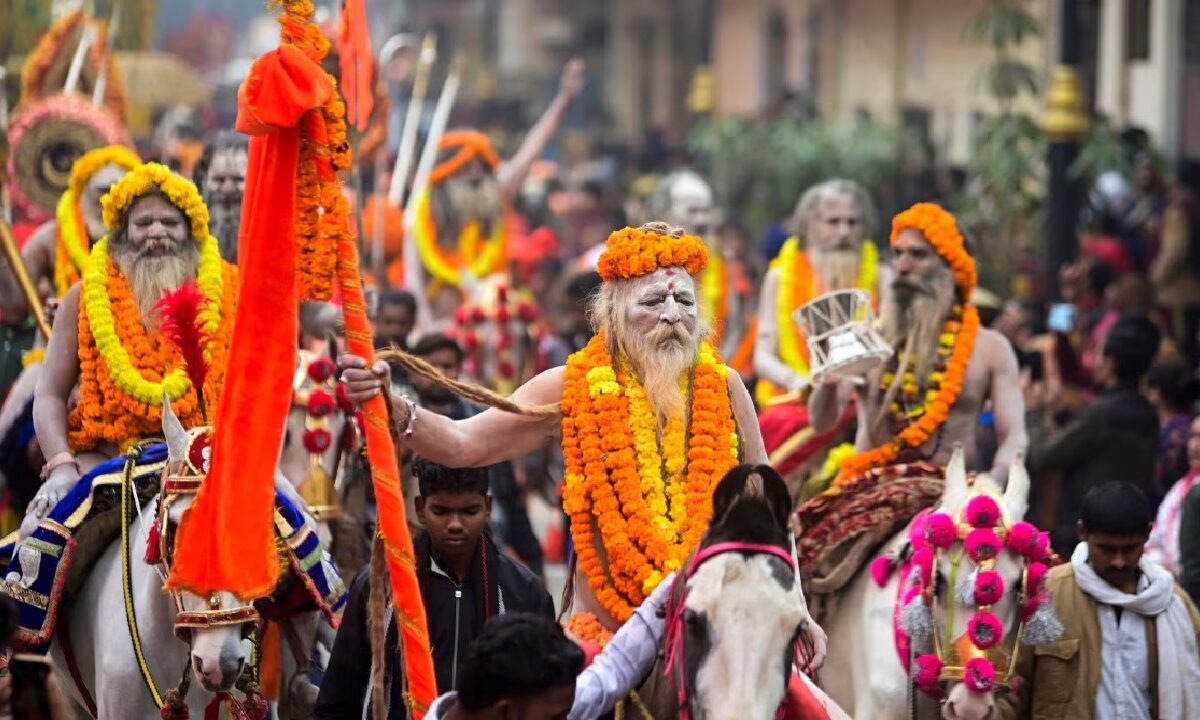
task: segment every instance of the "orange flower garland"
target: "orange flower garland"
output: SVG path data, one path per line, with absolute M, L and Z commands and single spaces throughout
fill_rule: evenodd
M 709 251 L 703 240 L 697 236 L 685 234 L 677 237 L 647 229 L 627 227 L 613 232 L 608 238 L 606 248 L 599 258 L 597 270 L 603 280 L 626 279 L 648 275 L 661 268 L 682 267 L 693 276 L 704 270 L 709 260 Z
M 617 374 L 603 332 L 567 362 L 562 404 L 563 451 L 567 466 L 562 499 L 571 524 L 578 564 L 597 598 L 613 617 L 623 623 L 663 576 L 678 568 L 704 532 L 711 512 L 711 492 L 722 475 L 738 462 L 737 430 L 728 393 L 727 370 L 708 343 L 704 343 L 691 381 L 690 426 L 684 431 L 686 460 L 673 461 L 670 445 L 658 453 L 669 474 L 677 465 L 682 478 L 661 478 L 662 488 L 651 493 L 658 501 L 647 498 L 639 468 L 639 454 L 627 388 L 637 388 L 637 379 L 626 373 Z M 664 517 L 661 502 L 671 505 L 683 500 L 684 512 L 672 507 Z M 608 563 L 600 557 L 602 547 Z
M 470 130 L 458 130 L 445 133 L 439 141 L 439 150 L 446 150 L 458 147 L 458 152 L 448 159 L 436 165 L 431 172 L 428 182 L 430 186 L 437 185 L 467 166 L 472 160 L 481 159 L 493 172 L 499 165 L 500 161 L 487 135 L 481 132 Z
M 327 302 L 332 298 L 338 243 L 350 234 L 349 203 L 342 191 L 337 173 L 350 169 L 352 161 L 345 120 L 345 105 L 335 91 L 320 111 L 309 112 L 301 120 L 302 141 L 296 192 L 295 225 L 297 255 L 295 264 L 300 298 Z M 318 64 L 329 53 L 330 41 L 311 20 L 315 10 L 311 1 L 285 3 L 279 21 L 282 26 L 282 41 L 302 50 Z M 337 82 L 329 75 L 331 84 Z
M 116 386 L 92 338 L 85 301 L 81 293 L 79 310 L 78 353 L 80 364 L 80 400 L 69 416 L 69 443 L 74 452 L 93 449 L 103 442 L 111 442 L 123 450 L 130 441 L 161 434 L 162 406 L 139 401 L 123 392 Z M 117 334 L 137 371 L 148 380 L 159 382 L 182 363 L 177 351 L 168 338 L 147 332 L 127 281 L 109 260 L 108 293 Z M 215 410 L 219 401 L 236 302 L 238 278 L 236 268 L 223 262 L 219 335 L 212 344 L 213 351 L 204 391 L 208 411 Z M 194 427 L 204 423 L 194 388 L 190 389 L 171 406 L 186 427 Z
M 564 630 L 579 642 L 594 642 L 603 647 L 610 641 L 614 633 L 603 626 L 593 613 L 581 612 L 572 615 L 564 625 Z
M 890 442 L 870 450 L 858 453 L 843 461 L 839 475 L 834 484 L 835 489 L 844 485 L 852 479 L 871 469 L 894 463 L 904 447 L 917 448 L 924 444 L 946 420 L 961 391 L 966 370 L 980 325 L 978 310 L 972 305 L 965 305 L 960 330 L 955 340 L 953 350 L 947 363 L 947 367 L 936 396 L 926 403 L 924 412 L 916 421 L 911 423 Z

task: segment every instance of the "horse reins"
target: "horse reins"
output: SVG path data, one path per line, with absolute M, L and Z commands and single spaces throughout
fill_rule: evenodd
M 667 607 L 667 621 L 665 639 L 665 658 L 664 673 L 675 688 L 680 720 L 691 720 L 691 699 L 689 694 L 685 655 L 686 648 L 684 627 L 685 623 L 684 617 L 688 590 L 687 583 L 703 563 L 717 556 L 734 552 L 753 555 L 769 555 L 784 560 L 795 574 L 797 567 L 795 557 L 782 547 L 768 544 L 740 542 L 722 542 L 699 549 L 690 559 L 685 573 L 674 581 L 680 589 L 677 593 L 673 588 Z M 776 716 L 777 720 L 782 720 L 784 707 L 782 702 Z

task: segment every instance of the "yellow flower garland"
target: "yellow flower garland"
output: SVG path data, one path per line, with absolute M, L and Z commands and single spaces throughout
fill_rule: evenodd
M 448 257 L 438 246 L 436 225 L 433 220 L 430 193 L 426 190 L 418 200 L 414 233 L 419 256 L 423 264 L 432 276 L 444 283 L 457 287 L 462 284 L 462 273 L 469 272 L 476 278 L 482 278 L 498 270 L 503 260 L 506 237 L 505 221 L 503 217 L 492 223 L 492 235 L 484 244 L 481 252 L 477 249 L 480 232 L 479 221 L 472 221 L 460 232 L 458 258 Z
M 775 321 L 780 359 L 789 367 L 806 377 L 810 375 L 806 342 L 792 316 L 801 305 L 829 290 L 821 288 L 810 264 L 808 253 L 801 249 L 799 239 L 793 236 L 787 240 L 776 258 L 771 264 L 771 269 L 778 269 L 779 282 L 775 308 Z M 879 268 L 879 250 L 872 240 L 864 240 L 861 247 L 857 287 L 866 291 L 875 299 Z M 761 380 L 756 389 L 757 401 L 764 403 L 783 390 Z
M 87 316 L 96 345 L 115 385 L 131 397 L 149 404 L 162 405 L 164 392 L 173 400 L 179 399 L 190 389 L 191 383 L 184 368 L 175 368 L 166 374 L 162 382 L 147 381 L 133 366 L 128 354 L 117 334 L 107 287 L 109 260 L 106 236 L 96 243 L 84 272 L 82 291 L 85 297 Z M 204 329 L 212 337 L 216 337 L 220 326 L 220 304 L 222 285 L 219 249 L 216 239 L 206 235 L 200 242 L 200 257 L 197 275 L 199 287 L 208 301 L 200 316 L 204 319 Z M 211 344 L 204 352 L 211 356 Z
M 58 233 L 55 268 L 55 283 L 59 297 L 64 296 L 69 288 L 78 278 L 88 260 L 90 244 L 82 216 L 81 199 L 83 191 L 87 184 L 100 169 L 108 165 L 116 165 L 128 171 L 138 166 L 142 161 L 131 149 L 118 145 L 111 145 L 87 151 L 72 166 L 67 190 L 62 195 L 56 208 L 56 218 Z
M 712 329 L 712 337 L 714 342 L 719 342 L 723 334 L 728 309 L 726 299 L 728 278 L 726 264 L 719 250 L 714 248 L 709 254 L 709 261 L 703 272 L 700 284 L 700 294 L 703 317 L 710 322 Z
M 217 241 L 208 232 L 208 212 L 194 184 L 159 163 L 146 163 L 131 169 L 102 199 L 104 222 L 110 230 L 117 226 L 123 213 L 154 184 L 189 218 L 193 239 L 198 244 L 199 256 L 196 282 L 207 300 L 200 314 L 206 332 L 212 337 L 218 337 L 221 323 L 220 305 L 223 285 L 220 254 Z M 162 405 L 164 392 L 174 401 L 181 397 L 192 387 L 185 370 L 177 367 L 165 375 L 162 382 L 147 381 L 133 366 L 126 350 L 117 334 L 108 289 L 109 254 L 107 236 L 96 243 L 84 268 L 82 290 L 88 320 L 95 343 L 115 385 L 131 397 L 151 405 Z M 204 352 L 211 358 L 211 344 Z

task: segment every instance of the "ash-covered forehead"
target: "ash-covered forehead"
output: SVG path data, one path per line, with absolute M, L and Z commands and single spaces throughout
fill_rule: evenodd
M 110 187 L 120 180 L 127 173 L 126 169 L 115 163 L 109 163 L 104 165 L 93 174 L 87 181 L 87 188 L 94 190 L 98 190 L 102 194 L 108 191 Z
M 633 298 L 640 300 L 657 295 L 676 294 L 694 296 L 696 288 L 695 280 L 683 268 L 675 267 L 670 267 L 659 269 L 649 274 L 630 280 Z

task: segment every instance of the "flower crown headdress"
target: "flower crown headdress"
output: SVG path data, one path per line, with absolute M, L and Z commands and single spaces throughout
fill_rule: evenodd
M 650 274 L 661 268 L 682 267 L 691 275 L 696 275 L 707 266 L 709 254 L 707 247 L 701 237 L 686 234 L 682 228 L 673 228 L 664 222 L 651 222 L 637 228 L 627 227 L 610 234 L 604 252 L 600 255 L 597 270 L 604 281 L 635 278 Z
M 964 301 L 970 301 L 972 293 L 977 283 L 976 263 L 966 248 L 964 239 L 953 216 L 939 205 L 932 203 L 917 203 L 893 218 L 890 245 L 894 247 L 901 231 L 905 229 L 917 229 L 948 264 L 954 276 L 955 283 L 962 295 Z
M 135 200 L 143 195 L 154 185 L 177 207 L 189 218 L 193 241 L 199 244 L 208 237 L 209 212 L 193 182 L 175 173 L 162 164 L 150 162 L 135 166 L 104 195 L 101 201 L 103 209 L 103 221 L 110 231 L 118 226 L 121 216 L 131 207 Z
M 101 168 L 107 165 L 116 165 L 127 171 L 131 170 L 140 165 L 142 161 L 134 151 L 122 145 L 113 144 L 90 150 L 79 157 L 72 166 L 68 184 L 68 189 L 77 199 L 82 192 L 84 187 Z

